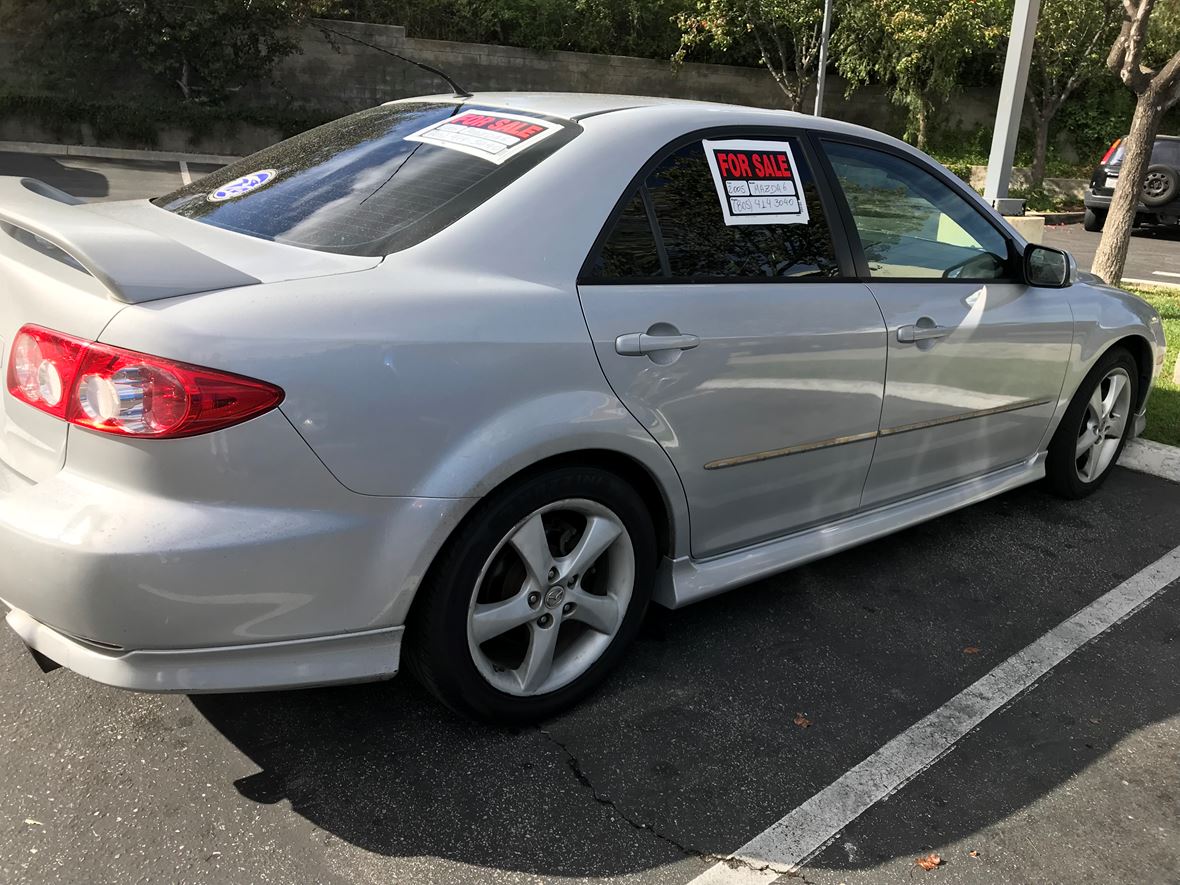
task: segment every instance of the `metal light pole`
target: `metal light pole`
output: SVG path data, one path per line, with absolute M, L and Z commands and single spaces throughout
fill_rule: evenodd
M 1016 0 L 1004 68 L 986 180 L 984 196 L 1001 214 L 1023 214 L 1023 201 L 1008 198 L 1011 175 L 1041 0 Z
M 814 116 L 822 116 L 829 40 L 833 5 L 834 0 L 825 0 L 817 78 Z

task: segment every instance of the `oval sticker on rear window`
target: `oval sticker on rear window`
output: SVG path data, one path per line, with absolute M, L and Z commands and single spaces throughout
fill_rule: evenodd
M 229 182 L 208 194 L 207 198 L 208 202 L 220 202 L 238 197 L 264 186 L 272 181 L 278 175 L 275 169 L 266 169 L 254 172 Z

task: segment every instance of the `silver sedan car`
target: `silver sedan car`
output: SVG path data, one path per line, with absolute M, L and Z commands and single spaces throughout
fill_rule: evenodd
M 9 625 L 41 660 L 125 689 L 195 692 L 283 688 L 391 678 L 404 663 L 447 705 L 472 716 L 507 722 L 544 718 L 584 697 L 622 660 L 650 603 L 676 608 L 1035 481 L 1070 499 L 1096 490 L 1142 422 L 1166 346 L 1158 316 L 1145 302 L 1079 274 L 1068 254 L 1028 243 L 948 171 L 904 143 L 854 125 L 770 110 L 619 96 L 514 93 L 401 100 L 363 111 L 274 146 L 158 199 L 88 205 L 35 179 L 0 179 L 0 589 Z

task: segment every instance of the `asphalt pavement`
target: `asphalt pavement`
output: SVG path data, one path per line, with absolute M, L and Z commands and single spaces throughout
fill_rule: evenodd
M 403 675 L 387 683 L 292 692 L 187 697 L 131 694 L 93 684 L 63 669 L 43 675 L 12 632 L 0 629 L 0 882 L 455 883 L 609 882 L 641 885 L 770 882 L 777 876 L 726 858 L 963 695 L 992 695 L 993 712 L 925 764 L 855 814 L 819 807 L 814 820 L 838 820 L 822 848 L 783 880 L 822 883 L 1180 883 L 1180 584 L 1152 567 L 1180 545 L 1180 484 L 1118 467 L 1098 495 L 1070 503 L 1029 487 L 677 612 L 654 609 L 620 671 L 587 704 L 537 727 L 505 731 L 458 720 Z M 1061 630 L 1078 612 L 1134 581 L 1155 581 L 1145 603 L 1010 695 L 997 693 L 990 676 Z M 57 159 L 95 199 L 178 186 L 168 166 L 80 168 Z M 927 873 L 914 863 L 933 852 L 942 862 Z

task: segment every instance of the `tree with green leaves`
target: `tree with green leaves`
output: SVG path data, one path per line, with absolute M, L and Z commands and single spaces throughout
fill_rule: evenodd
M 1033 123 L 1034 143 L 1030 175 L 1032 188 L 1039 188 L 1044 180 L 1051 123 L 1067 100 L 1081 86 L 1105 69 L 1106 50 L 1119 26 L 1120 0 L 1043 0 L 1031 60 L 1027 91 L 1027 100 Z
M 1122 0 L 1123 14 L 1120 29 L 1107 58 L 1107 66 L 1137 97 L 1129 132 L 1123 143 L 1123 158 L 1118 181 L 1092 268 L 1093 273 L 1110 283 L 1117 283 L 1122 277 L 1130 238 L 1151 153 L 1162 115 L 1180 100 L 1180 0 Z
M 314 15 L 325 14 L 334 4 L 334 0 L 95 0 L 18 0 L 14 18 L 20 21 L 28 39 L 28 48 L 57 79 L 90 82 L 106 73 L 136 67 L 179 92 L 186 101 L 218 102 L 243 86 L 268 76 L 276 63 L 299 49 L 296 27 Z
M 907 110 L 907 137 L 923 150 L 929 141 L 931 113 L 937 101 L 946 101 L 959 84 L 961 72 L 972 57 L 994 48 L 1006 32 L 1011 10 L 1003 0 L 859 0 L 844 7 L 833 40 L 837 70 L 850 82 L 850 88 L 876 81 L 886 87 L 891 101 Z
M 681 47 L 676 57 L 682 61 L 693 47 L 709 44 L 723 51 L 745 48 L 744 44 L 749 41 L 756 47 L 761 63 L 767 68 L 784 95 L 788 110 L 801 111 L 806 94 L 814 82 L 820 45 L 824 0 L 698 0 L 695 8 L 676 16 L 682 32 Z

